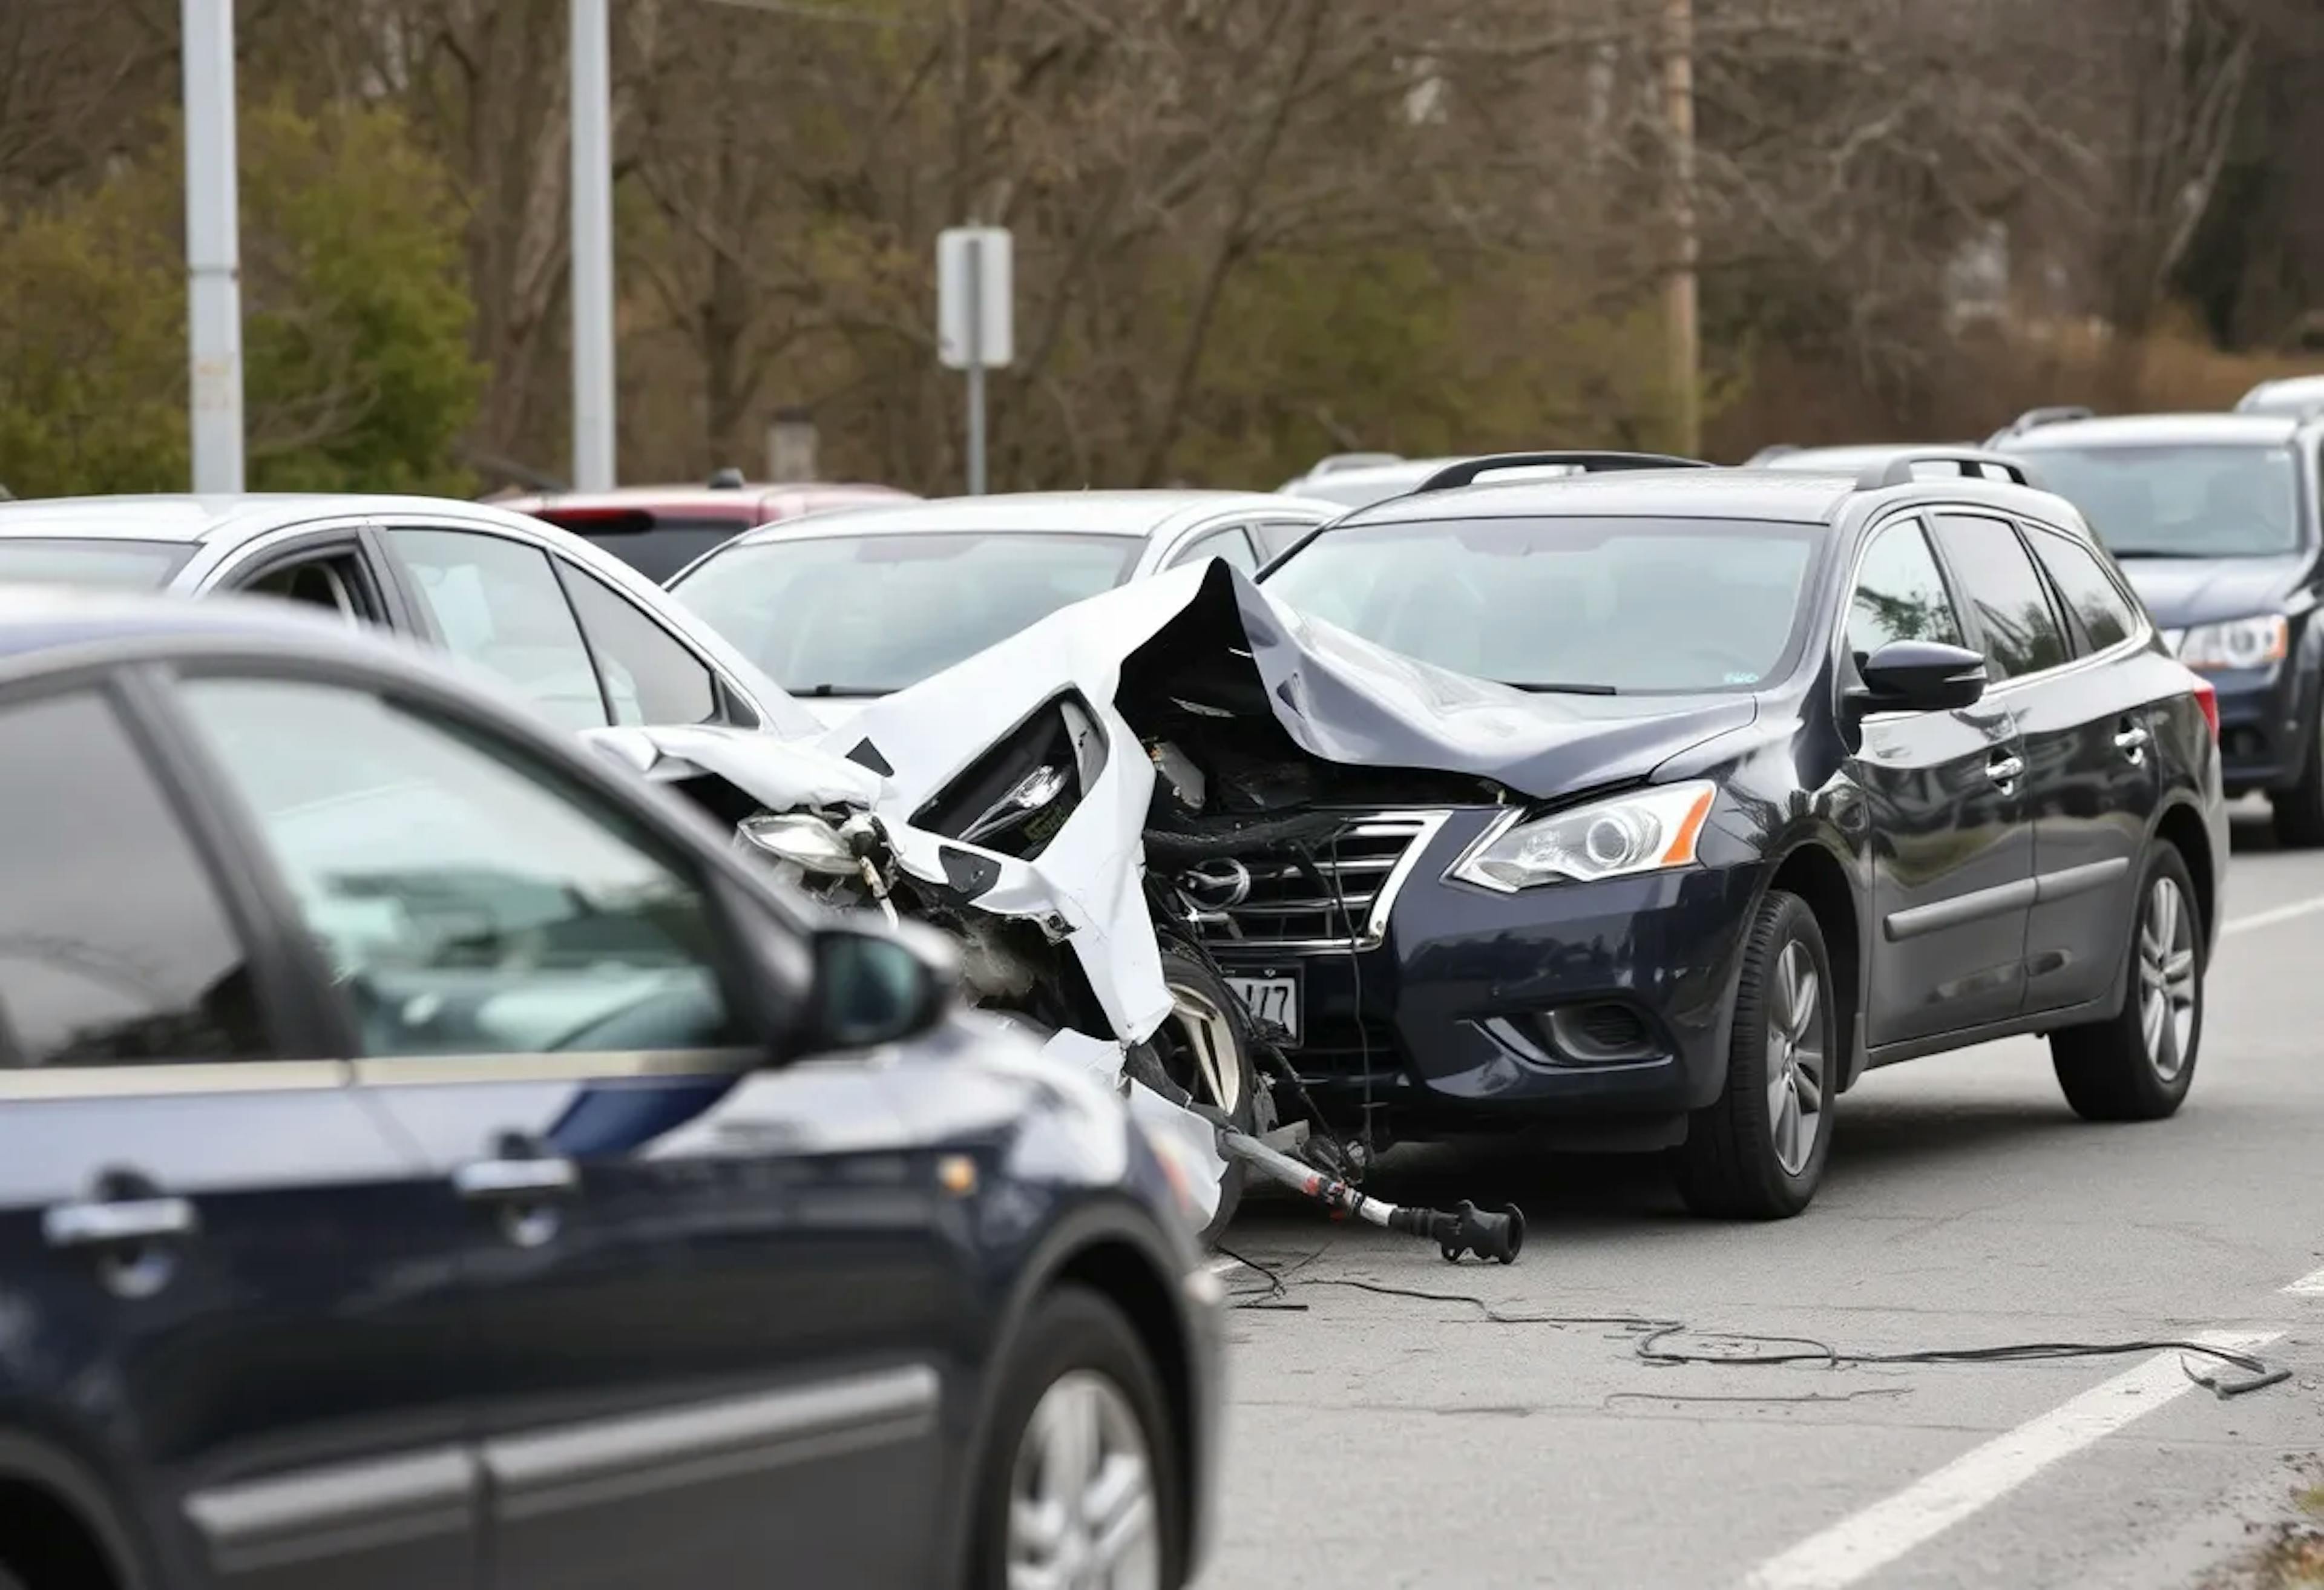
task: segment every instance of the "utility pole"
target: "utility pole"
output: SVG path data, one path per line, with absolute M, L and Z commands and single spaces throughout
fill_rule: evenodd
M 238 252 L 238 181 L 233 0 L 181 0 L 187 257 L 189 274 L 189 432 L 193 491 L 204 494 L 238 494 L 245 488 Z
M 1676 450 L 1691 457 L 1701 448 L 1699 307 L 1697 273 L 1700 252 L 1695 199 L 1695 153 L 1693 78 L 1694 0 L 1665 0 L 1664 88 L 1667 127 L 1671 261 L 1666 286 L 1666 334 Z
M 571 245 L 573 421 L 573 485 L 578 491 L 605 491 L 615 484 L 614 333 L 609 14 L 608 0 L 569 0 L 571 32 Z

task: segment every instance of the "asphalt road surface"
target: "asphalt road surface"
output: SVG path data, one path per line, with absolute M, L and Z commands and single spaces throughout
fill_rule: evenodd
M 1502 1586 L 2056 1586 L 2099 1590 L 2258 1582 L 2250 1561 L 2324 1454 L 2324 854 L 2275 854 L 2263 822 L 2241 816 L 2196 1080 L 2180 1115 L 2165 1123 L 2092 1126 L 2067 1110 L 2041 1041 L 2017 1040 L 1875 1072 L 1840 1102 L 1829 1179 L 1806 1216 L 1762 1226 L 1690 1220 L 1650 1165 L 1617 1160 L 1544 1163 L 1504 1149 L 1427 1149 L 1382 1166 L 1383 1196 L 1422 1202 L 1515 1197 L 1529 1216 L 1528 1245 L 1517 1266 L 1447 1265 L 1426 1245 L 1275 1203 L 1249 1208 L 1226 1243 L 1286 1275 L 1279 1304 L 1233 1314 L 1225 1514 L 1203 1590 L 1490 1590 Z M 1480 1298 L 1504 1315 L 1620 1317 L 1690 1325 L 1678 1345 L 1711 1351 L 1766 1350 L 1737 1337 L 1808 1337 L 1849 1351 L 1888 1353 L 2035 1341 L 2240 1340 L 2293 1373 L 2290 1382 L 2227 1400 L 2192 1383 L 2185 1354 L 2143 1350 L 2107 1359 L 1948 1366 L 1665 1366 L 1640 1361 L 1638 1325 L 1495 1323 L 1471 1304 L 1378 1296 L 1340 1284 L 1357 1280 Z M 1223 1278 L 1248 1302 L 1268 1289 L 1244 1270 Z

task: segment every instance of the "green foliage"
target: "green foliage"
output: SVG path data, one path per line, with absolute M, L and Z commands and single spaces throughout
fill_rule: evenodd
M 1606 446 L 1650 448 L 1666 443 L 1669 423 L 1656 301 L 1601 304 L 1579 300 L 1536 260 L 1501 254 L 1449 261 L 1414 246 L 1268 257 L 1255 262 L 1231 289 L 1207 350 L 1192 422 L 1174 453 L 1175 472 L 1205 483 L 1274 485 L 1333 450 L 1383 448 L 1416 457 L 1489 450 Z
M 464 491 L 469 484 L 453 448 L 475 411 L 484 374 L 467 349 L 471 306 L 462 273 L 459 220 L 447 180 L 386 110 L 339 110 L 313 120 L 279 100 L 246 110 L 240 130 L 245 410 L 254 489 Z M 44 213 L 0 218 L 0 480 L 20 495 L 183 488 L 187 479 L 185 295 L 182 260 L 182 148 L 174 129 L 100 186 Z

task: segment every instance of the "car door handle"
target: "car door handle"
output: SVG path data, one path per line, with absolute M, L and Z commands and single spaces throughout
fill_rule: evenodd
M 535 1201 L 550 1197 L 571 1196 L 578 1191 L 578 1175 L 571 1160 L 557 1158 L 520 1158 L 481 1160 L 459 1167 L 453 1174 L 454 1187 L 462 1198 L 476 1202 Z
M 198 1216 L 190 1201 L 179 1197 L 166 1197 L 111 1201 L 84 1202 L 54 1206 L 44 1211 L 42 1229 L 48 1245 L 60 1249 L 119 1247 L 166 1239 L 192 1237 L 199 1228 Z
M 1988 762 L 1987 770 L 1989 778 L 1997 784 L 2007 784 L 2013 782 L 2024 774 L 2026 765 L 2021 757 L 2012 754 L 1998 756 Z

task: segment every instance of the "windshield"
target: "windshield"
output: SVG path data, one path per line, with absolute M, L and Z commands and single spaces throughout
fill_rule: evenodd
M 104 539 L 54 539 L 0 538 L 0 582 L 50 584 L 120 588 L 160 589 L 190 557 L 194 548 L 183 543 Z
M 1128 574 L 1143 543 L 1134 537 L 1001 532 L 894 533 L 775 540 L 732 548 L 704 562 L 670 591 L 790 692 L 800 695 L 879 695 L 911 684 L 1000 642 L 1064 605 L 1111 588 Z
M 1424 661 L 1514 685 L 1638 692 L 1747 689 L 1775 673 L 1789 647 L 1818 533 L 1812 526 L 1755 522 L 1556 518 L 1477 520 L 1347 527 L 1325 532 L 1273 572 L 1265 584 L 1269 594 L 1302 611 Z
M 2116 557 L 2222 558 L 2281 554 L 2299 546 L 2295 458 L 2290 448 L 2227 445 L 2089 448 L 2045 448 L 2027 453 L 2045 487 L 2070 500 Z

